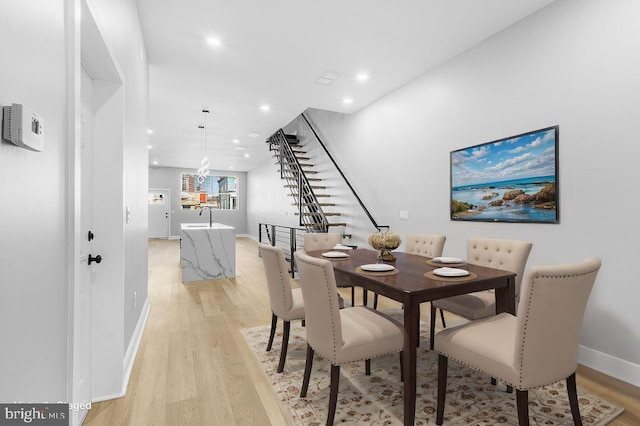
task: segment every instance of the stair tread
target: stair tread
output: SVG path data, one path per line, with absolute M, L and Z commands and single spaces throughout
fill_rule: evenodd
M 329 197 L 332 195 L 326 194 L 315 194 L 315 196 L 316 198 L 321 197 Z M 296 193 L 292 193 L 294 194 L 286 194 L 289 196 L 296 196 L 297 198 L 298 194 Z M 311 195 L 306 195 L 309 196 Z M 303 196 L 304 198 L 304 195 Z
M 318 182 L 323 180 L 324 179 L 320 178 L 307 177 L 307 180 L 310 181 Z M 287 177 L 283 177 L 280 179 L 287 179 Z
M 314 189 L 326 189 L 327 187 L 325 186 L 311 185 L 311 188 Z M 296 188 L 299 186 L 297 185 L 284 185 L 284 187 L 289 188 Z
M 312 206 L 316 205 L 323 206 L 336 206 L 336 204 L 334 203 L 316 203 L 318 204 L 312 203 L 302 203 L 303 206 Z M 295 202 L 290 204 L 293 206 L 297 206 L 297 203 Z
M 305 170 L 304 173 L 307 174 L 315 174 L 319 173 L 318 171 L 310 170 Z M 289 172 L 293 173 L 298 172 L 290 169 L 289 170 L 285 170 L 285 172 Z
M 344 223 L 328 223 L 326 226 L 345 226 L 348 224 Z M 325 226 L 324 224 L 306 224 L 303 226 L 312 227 L 321 227 Z
M 332 212 L 328 212 L 330 213 L 324 212 L 323 211 L 322 215 L 327 216 L 340 216 L 341 214 L 342 213 Z M 319 212 L 317 213 L 303 213 L 304 216 L 312 216 L 321 215 Z M 295 215 L 299 215 L 298 211 L 297 213 L 296 211 Z

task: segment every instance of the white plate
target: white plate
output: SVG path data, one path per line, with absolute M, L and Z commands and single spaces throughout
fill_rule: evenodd
M 444 268 L 439 268 L 432 271 L 436 275 L 447 277 L 457 277 L 468 276 L 470 271 L 455 268 L 443 267 Z
M 346 246 L 340 244 L 336 244 L 333 248 L 335 250 L 352 250 L 352 247 Z
M 329 258 L 342 258 L 349 257 L 349 255 L 345 253 L 341 252 L 333 251 L 328 252 L 322 253 L 322 256 Z
M 447 264 L 456 263 L 461 263 L 465 262 L 462 259 L 454 257 L 437 257 L 432 259 L 434 262 L 439 263 Z
M 367 264 L 365 265 L 361 265 L 360 268 L 365 271 L 375 272 L 379 272 L 390 271 L 394 270 L 394 266 L 393 265 L 385 264 Z

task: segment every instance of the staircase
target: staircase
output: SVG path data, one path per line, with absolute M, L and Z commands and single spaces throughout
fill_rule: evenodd
M 304 226 L 307 232 L 328 232 L 330 227 L 347 226 L 345 222 L 334 219 L 330 222 L 329 218 L 339 217 L 341 214 L 337 212 L 324 212 L 323 207 L 336 207 L 336 204 L 331 202 L 331 195 L 326 192 L 328 188 L 322 184 L 322 179 L 318 177 L 318 173 L 310 162 L 311 159 L 295 135 L 286 135 L 281 128 L 266 140 L 279 168 L 281 179 L 286 181 L 285 185 L 290 191 L 290 196 L 294 197 L 293 205 L 298 207 L 299 225 Z M 389 229 L 389 225 L 379 225 L 369 211 L 334 159 L 307 116 L 303 113 L 299 115 L 300 122 L 307 126 L 313 136 L 305 139 L 305 144 L 312 143 L 320 147 L 333 166 L 333 170 L 340 176 L 360 207 L 371 223 L 378 231 Z M 352 236 L 343 232 L 343 237 Z
M 289 189 L 289 196 L 293 197 L 292 205 L 298 207 L 299 225 L 305 227 L 308 232 L 328 232 L 330 227 L 347 226 L 344 222 L 329 221 L 329 218 L 340 217 L 340 212 L 325 212 L 323 207 L 334 208 L 335 204 L 330 202 L 330 194 L 326 193 L 327 187 L 322 185 L 322 179 L 315 176 L 319 173 L 313 169 L 313 164 L 309 163 L 310 158 L 306 154 L 295 135 L 286 135 L 281 128 L 266 140 L 279 168 L 280 176 L 285 182 L 284 187 Z

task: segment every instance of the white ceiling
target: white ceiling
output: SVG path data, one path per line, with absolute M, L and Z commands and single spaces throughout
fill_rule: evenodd
M 150 162 L 157 161 L 159 166 L 197 169 L 200 165 L 202 133 L 197 127 L 204 124 L 203 107 L 212 111 L 207 116 L 207 151 L 211 169 L 248 171 L 270 156 L 264 140 L 309 107 L 347 113 L 354 113 L 381 97 L 548 4 L 554 0 L 406 0 L 399 2 L 379 0 L 325 0 L 319 3 L 308 0 L 137 0 L 150 66 L 149 128 L 154 132 L 150 136 Z M 341 75 L 330 87 L 314 82 L 327 70 Z M 211 47 L 206 37 L 217 37 L 223 44 L 219 47 Z M 356 74 L 368 72 L 371 77 L 365 82 L 357 81 Z M 354 100 L 349 106 L 342 102 L 347 96 Z M 270 105 L 270 111 L 264 112 L 259 107 L 264 104 Z M 259 132 L 258 138 L 248 138 L 249 132 Z M 236 150 L 237 145 L 246 147 L 245 151 Z

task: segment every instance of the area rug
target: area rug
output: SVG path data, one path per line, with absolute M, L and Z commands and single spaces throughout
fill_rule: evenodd
M 288 352 L 284 373 L 276 373 L 280 352 L 282 324 L 279 320 L 279 328 L 271 352 L 266 352 L 270 326 L 261 326 L 242 330 L 246 340 L 260 364 L 287 418 L 292 425 L 322 425 L 326 423 L 329 394 L 330 374 L 330 364 L 316 354 L 307 397 L 299 398 L 304 369 L 306 350 L 305 331 L 300 322 L 292 323 Z M 364 362 L 342 365 L 335 424 L 364 425 L 393 425 L 402 424 L 403 412 L 403 388 L 400 378 L 399 356 L 395 354 L 371 360 L 371 376 L 364 375 Z M 450 361 L 444 425 L 518 425 L 515 393 L 507 393 L 503 385 L 492 386 L 487 376 Z M 437 390 L 437 354 L 426 349 L 429 345 L 427 333 L 428 326 L 421 324 L 423 334 L 418 352 L 416 415 L 415 425 L 435 425 L 435 417 Z M 572 418 L 564 381 L 554 385 L 529 392 L 529 412 L 531 425 L 573 425 Z M 605 425 L 622 413 L 623 409 L 578 389 L 580 410 L 584 426 Z M 390 312 L 393 316 L 402 318 L 401 312 Z

